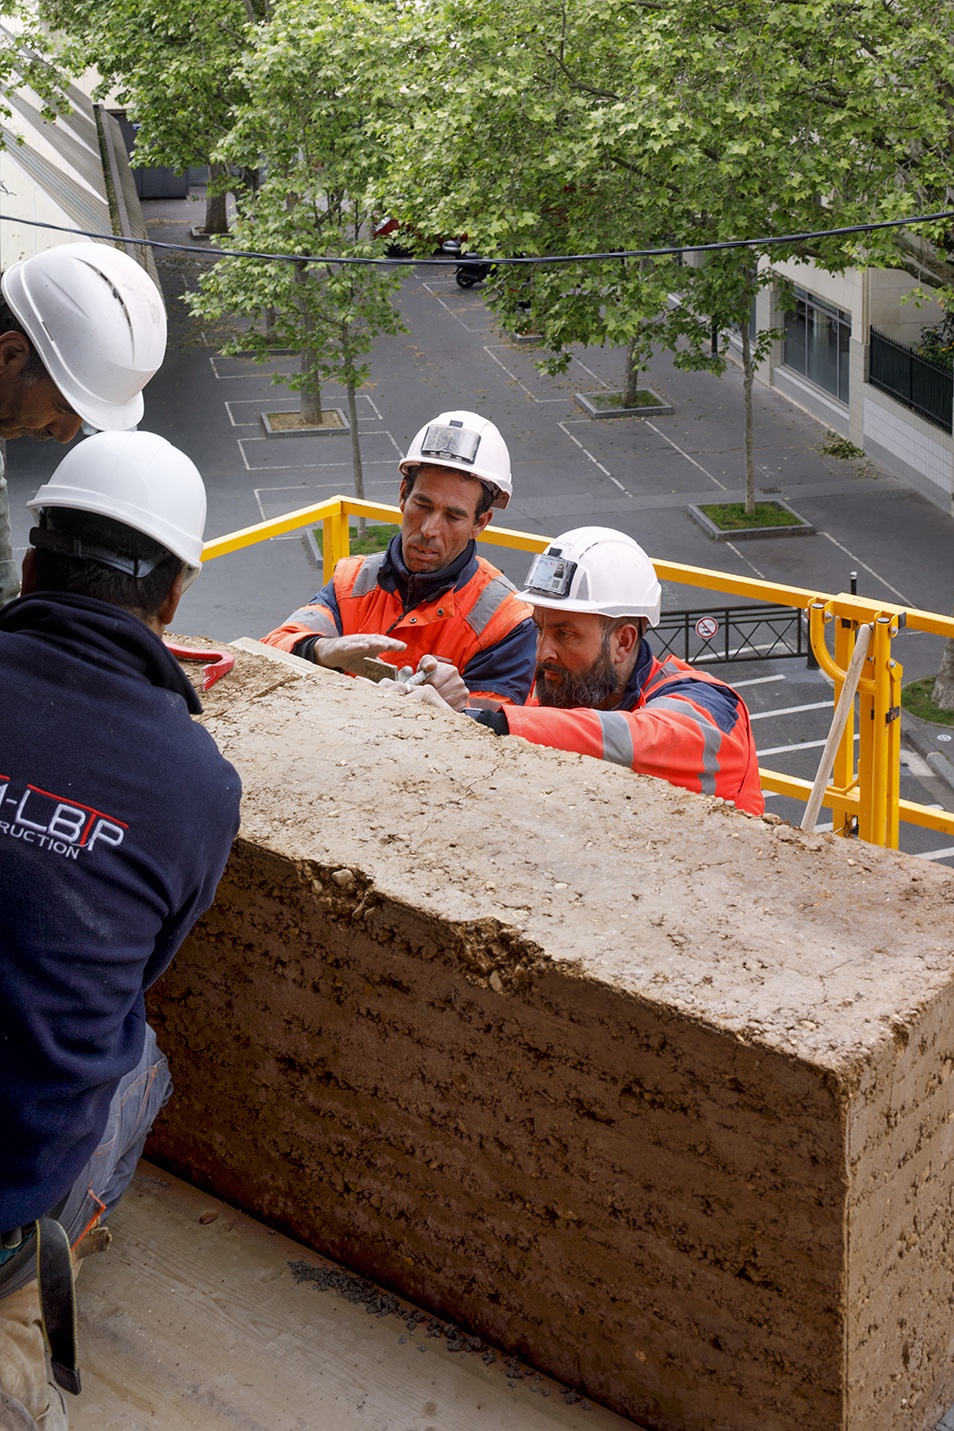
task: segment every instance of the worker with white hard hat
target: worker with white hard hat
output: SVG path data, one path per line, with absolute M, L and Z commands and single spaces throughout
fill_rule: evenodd
M 240 778 L 193 716 L 202 710 L 191 683 L 160 637 L 184 590 L 200 571 L 206 503 L 203 481 L 191 460 L 156 434 L 107 431 L 73 447 L 29 505 L 36 520 L 23 570 L 23 595 L 0 611 L 0 682 L 17 696 L 0 707 L 3 818 L 0 822 L 0 900 L 4 910 L 0 965 L 0 1125 L 3 1129 L 3 1176 L 0 1180 L 0 1425 L 59 1431 L 67 1424 L 61 1389 L 77 1392 L 70 1250 L 117 1202 L 132 1175 L 150 1124 L 169 1093 L 169 1071 L 145 1018 L 143 991 L 163 972 L 198 916 L 210 905 L 239 823 Z M 38 1271 L 54 1376 L 49 1384 L 38 1297 Z
M 672 656 L 656 660 L 644 633 L 659 624 L 662 592 L 653 565 L 641 547 L 627 534 L 600 527 L 583 527 L 563 534 L 533 559 L 521 598 L 531 604 L 537 635 L 536 676 L 533 695 L 525 706 L 472 711 L 475 718 L 499 734 L 517 734 L 532 742 L 607 760 L 694 791 L 722 797 L 754 815 L 765 808 L 748 712 L 740 696 L 721 680 Z M 432 693 L 408 693 L 437 704 Z
M 77 242 L 53 247 L 8 267 L 0 277 L 0 438 L 12 439 L 24 436 L 70 442 L 84 423 L 98 430 L 132 429 L 143 417 L 142 389 L 162 363 L 166 341 L 166 315 L 161 293 L 143 268 L 125 253 L 108 244 Z M 0 606 L 16 596 L 18 572 L 13 564 L 6 485 L 0 454 Z
M 510 454 L 498 428 L 489 420 L 469 411 L 446 411 L 420 429 L 400 465 L 402 526 L 384 553 L 341 560 L 324 590 L 263 639 L 269 644 L 336 670 L 362 676 L 366 657 L 418 672 L 455 710 L 476 699 L 505 704 L 525 701 L 533 680 L 535 637 L 528 607 L 516 598 L 512 582 L 476 552 L 476 539 L 491 520 L 492 508 L 505 509 L 512 494 Z

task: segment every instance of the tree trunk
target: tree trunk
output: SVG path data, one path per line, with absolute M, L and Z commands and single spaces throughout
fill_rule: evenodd
M 623 383 L 621 395 L 621 406 L 626 407 L 636 407 L 637 399 L 639 367 L 636 358 L 636 345 L 634 341 L 627 346 Z
M 347 404 L 351 433 L 351 447 L 353 466 L 355 494 L 358 499 L 363 501 L 365 497 L 362 460 L 360 446 L 360 439 L 356 403 L 356 388 L 350 382 L 347 386 Z M 358 531 L 363 536 L 366 529 L 366 519 L 362 514 L 358 520 Z
M 300 369 L 303 379 L 301 387 L 300 411 L 303 424 L 310 426 L 322 426 L 322 405 L 321 380 L 315 368 L 316 354 L 308 343 L 307 338 L 301 350 Z M 302 326 L 306 335 L 310 335 L 314 328 L 314 318 L 309 307 L 307 293 L 303 290 L 299 311 L 302 316 Z M 296 282 L 305 285 L 310 282 L 306 263 L 295 263 Z
M 206 234 L 225 234 L 229 232 L 227 212 L 227 192 L 215 192 L 213 187 L 217 188 L 217 182 L 227 176 L 228 170 L 226 165 L 219 163 L 211 163 L 209 167 L 209 179 L 204 226 Z
M 932 690 L 932 699 L 934 704 L 947 711 L 954 711 L 954 639 L 947 639 L 944 644 L 942 659 L 940 668 Z
M 755 372 L 752 354 L 751 339 L 748 323 L 741 324 L 741 331 L 743 366 L 744 422 L 745 482 L 745 514 L 752 517 L 755 512 L 754 424 L 753 419 L 753 389 Z

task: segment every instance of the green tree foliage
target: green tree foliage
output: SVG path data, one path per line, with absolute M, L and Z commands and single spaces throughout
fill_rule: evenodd
M 0 0 L 0 119 L 10 119 L 11 109 L 5 98 L 8 93 L 22 87 L 32 89 L 40 101 L 45 116 L 51 119 L 68 106 L 64 91 L 68 76 L 48 54 L 48 44 L 34 13 L 18 0 Z M 5 146 L 4 136 L 0 133 L 0 149 Z
M 433 1 L 416 18 L 417 60 L 406 83 L 411 101 L 402 138 L 403 167 L 390 200 L 414 226 L 468 234 L 468 246 L 487 255 L 599 252 L 805 231 L 906 212 L 949 195 L 954 18 L 946 0 L 620 0 L 494 0 L 475 8 Z M 529 290 L 506 277 L 493 298 L 505 320 L 529 294 L 533 324 L 551 350 L 550 366 L 565 364 L 570 343 L 604 341 L 626 346 L 631 370 L 654 343 L 676 348 L 677 361 L 692 367 L 721 365 L 707 348 L 711 325 L 741 331 L 748 396 L 755 364 L 773 334 L 748 335 L 752 301 L 772 258 L 811 258 L 833 271 L 858 261 L 899 262 L 898 239 L 865 240 L 845 238 L 727 252 L 698 266 L 568 265 L 534 272 Z M 754 501 L 750 400 L 747 404 L 747 486 Z M 683 298 L 674 309 L 665 298 L 675 291 Z
M 212 148 L 229 131 L 233 109 L 245 98 L 240 65 L 249 44 L 250 26 L 264 17 L 263 0 L 204 0 L 198 5 L 189 0 L 41 0 L 42 20 L 57 33 L 60 61 L 78 74 L 93 66 L 102 78 L 96 95 L 114 94 L 138 127 L 135 163 L 168 166 L 181 173 L 208 160 Z M 254 181 L 254 171 L 236 177 L 221 165 L 210 174 L 209 201 L 205 227 L 210 233 L 227 230 L 225 196 L 227 188 Z
M 284 0 L 275 7 L 270 24 L 258 28 L 239 77 L 248 98 L 236 109 L 234 126 L 215 157 L 244 167 L 262 163 L 263 181 L 243 206 L 228 246 L 263 252 L 322 256 L 322 261 L 288 263 L 224 257 L 206 274 L 191 301 L 195 314 L 217 318 L 237 313 L 256 319 L 251 330 L 234 344 L 266 360 L 277 343 L 301 352 L 301 371 L 289 381 L 302 395 L 302 419 L 310 424 L 321 421 L 321 385 L 332 378 L 347 388 L 358 496 L 363 495 L 355 395 L 370 374 L 369 354 L 376 335 L 403 331 L 392 302 L 402 273 L 386 267 L 338 265 L 333 258 L 383 257 L 383 243 L 368 236 L 373 222 L 371 186 L 384 171 L 388 151 L 368 133 L 368 119 L 388 102 L 393 14 L 383 5 L 360 0 L 341 0 L 332 7 L 317 0 Z

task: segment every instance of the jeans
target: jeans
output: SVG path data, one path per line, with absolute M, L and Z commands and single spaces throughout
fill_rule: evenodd
M 139 1063 L 120 1082 L 113 1096 L 101 1141 L 74 1183 L 57 1218 L 66 1231 L 72 1247 L 97 1220 L 106 1220 L 131 1180 L 152 1124 L 171 1093 L 171 1081 L 165 1057 L 158 1048 L 154 1031 L 147 1023 L 143 1053 Z M 31 1257 L 27 1265 L 5 1280 L 0 1272 L 0 1299 L 35 1277 L 35 1260 Z

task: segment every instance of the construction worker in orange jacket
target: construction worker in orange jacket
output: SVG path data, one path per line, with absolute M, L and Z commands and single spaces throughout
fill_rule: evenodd
M 521 597 L 531 603 L 538 638 L 534 694 L 524 707 L 467 712 L 499 734 L 517 734 L 532 742 L 601 758 L 694 791 L 723 797 L 752 814 L 762 814 L 764 807 L 749 716 L 742 698 L 724 682 L 671 656 L 660 662 L 653 655 L 643 633 L 660 618 L 661 589 L 651 562 L 633 538 L 609 529 L 587 526 L 564 534 L 533 560 Z M 418 690 L 406 692 L 437 705 L 433 694 Z
M 264 638 L 266 643 L 334 669 L 362 676 L 366 656 L 420 672 L 445 703 L 458 710 L 474 700 L 508 705 L 525 700 L 532 686 L 536 643 L 529 607 L 517 598 L 512 582 L 476 552 L 476 539 L 492 518 L 492 508 L 506 508 L 513 490 L 509 452 L 496 426 L 473 412 L 444 412 L 418 432 L 400 466 L 402 527 L 383 554 L 346 558 L 336 565 L 332 579 L 317 596 Z

